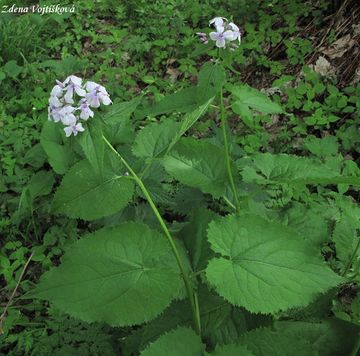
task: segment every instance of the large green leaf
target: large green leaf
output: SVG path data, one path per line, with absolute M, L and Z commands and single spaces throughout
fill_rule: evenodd
M 128 119 L 131 115 L 136 109 L 140 103 L 142 99 L 142 97 L 140 96 L 130 101 L 126 102 L 124 102 L 116 103 L 110 106 L 109 107 L 106 112 L 103 116 L 104 121 L 108 124 L 111 125 L 121 122 L 124 120 Z
M 231 91 L 235 98 L 235 100 L 232 104 L 232 108 L 234 112 L 240 115 L 246 125 L 253 128 L 254 126 L 254 120 L 252 110 L 255 110 L 265 114 L 281 113 L 283 111 L 280 105 L 272 101 L 264 94 L 253 88 L 251 88 L 245 85 L 238 85 L 236 86 L 229 86 L 230 91 Z
M 196 122 L 207 110 L 214 98 L 210 98 L 206 103 L 184 117 L 181 123 L 173 122 L 175 121 L 169 119 L 159 123 L 155 123 L 145 126 L 137 135 L 134 143 L 133 150 L 134 154 L 138 157 L 147 158 L 155 158 L 170 151 L 170 150 L 180 139 Z
M 115 326 L 140 324 L 155 317 L 166 308 L 178 293 L 182 285 L 179 271 L 166 238 L 156 231 L 149 228 L 145 225 L 128 222 L 113 228 L 105 228 L 85 237 L 67 251 L 60 266 L 52 269 L 43 275 L 40 282 L 30 296 L 51 301 L 58 308 L 73 316 L 89 322 L 98 321 L 104 322 Z
M 218 215 L 211 211 L 206 209 L 197 208 L 192 211 L 190 218 L 190 222 L 181 230 L 179 235 L 182 239 L 186 247 L 189 252 L 190 260 L 194 271 L 202 270 L 206 268 L 209 258 L 213 257 L 214 254 L 207 239 L 207 234 L 206 232 L 209 224 L 212 220 L 218 216 Z
M 179 130 L 180 124 L 171 120 L 167 120 L 160 123 L 154 123 L 145 126 L 142 130 L 138 132 L 133 146 L 133 152 L 137 157 L 148 158 L 154 158 L 166 152 L 167 148 L 174 138 Z
M 340 283 L 342 279 L 329 269 L 321 259 L 320 254 L 292 230 L 275 222 L 270 222 L 259 216 L 247 214 L 240 216 L 228 216 L 210 224 L 208 232 L 208 237 L 213 250 L 222 256 L 210 261 L 206 271 L 207 280 L 215 287 L 218 293 L 235 305 L 243 306 L 251 312 L 272 313 L 298 306 L 306 306 L 319 294 Z
M 212 194 L 215 198 L 224 194 L 226 190 L 227 180 L 227 175 L 224 160 L 224 153 L 219 147 L 205 141 L 196 140 L 191 138 L 187 138 L 179 141 L 163 160 L 162 163 L 167 172 L 182 183 L 191 187 L 198 188 L 203 192 Z
M 252 165 L 247 162 L 245 165 L 239 164 L 245 182 L 254 182 L 258 184 L 272 184 L 276 183 L 297 184 L 345 184 L 360 185 L 360 177 L 343 176 L 329 167 L 317 161 L 308 158 L 285 154 L 260 153 L 252 157 Z
M 331 222 L 335 217 L 335 212 L 329 204 L 322 204 L 310 203 L 305 205 L 297 202 L 292 202 L 291 207 L 287 206 L 284 210 L 284 214 L 282 217 L 282 221 L 291 228 L 297 232 L 306 240 L 313 244 L 319 246 L 326 242 L 328 242 L 330 238 Z
M 163 335 L 140 354 L 144 356 L 203 356 L 204 352 L 204 347 L 199 336 L 195 334 L 195 332 L 188 328 L 180 327 L 175 330 L 173 330 L 168 333 Z
M 142 99 L 142 97 L 138 97 L 128 102 L 122 102 L 111 105 L 103 116 L 103 120 L 105 124 L 104 130 L 106 138 L 114 145 L 117 144 L 132 143 L 135 137 L 133 123 L 131 116 L 138 106 Z
M 222 86 L 226 79 L 226 75 L 223 66 L 219 65 L 220 64 L 210 62 L 206 62 L 202 67 L 199 73 L 198 90 L 197 94 L 199 103 L 205 102 L 205 101 L 219 93 Z
M 342 263 L 344 268 L 351 260 L 354 254 L 357 259 L 360 254 L 359 248 L 360 240 L 359 234 L 358 232 L 360 228 L 360 220 L 357 220 L 350 216 L 346 214 L 342 214 L 340 220 L 337 222 L 333 232 L 333 236 L 332 239 L 335 244 L 336 250 L 336 256 L 338 260 Z
M 206 63 L 201 69 L 199 73 L 199 81 L 197 86 L 182 89 L 175 93 L 167 96 L 154 105 L 146 107 L 140 111 L 136 113 L 136 117 L 140 119 L 150 115 L 154 116 L 170 112 L 183 112 L 187 113 L 195 110 L 204 104 L 218 93 L 225 79 L 225 71 L 220 65 L 211 63 Z
M 32 199 L 34 199 L 40 196 L 49 194 L 51 192 L 53 185 L 55 181 L 54 174 L 51 172 L 42 170 L 34 174 L 30 180 L 27 186 L 27 188 L 29 191 Z
M 335 355 L 340 356 L 345 356 L 349 355 L 360 329 L 348 323 L 337 320 L 328 319 L 320 323 L 298 322 L 277 322 L 272 328 L 260 328 L 249 332 L 240 337 L 240 343 L 252 351 L 255 356 L 285 356 L 302 355 L 306 356 L 311 355 L 331 356 Z
M 192 112 L 186 115 L 183 120 L 182 119 L 181 125 L 179 130 L 171 142 L 167 149 L 167 152 L 171 151 L 170 150 L 180 139 L 198 120 L 208 109 L 214 99 L 212 96 L 206 103 L 202 105 Z
M 167 96 L 163 99 L 157 103 L 152 106 L 146 107 L 140 111 L 136 113 L 137 119 L 141 119 L 145 117 L 150 115 L 154 116 L 170 112 L 190 112 L 196 109 L 199 105 L 197 97 L 197 87 L 190 87 L 188 88 L 182 89 L 175 93 Z
M 64 144 L 64 139 L 65 135 L 61 131 L 60 125 L 56 124 L 51 121 L 47 121 L 44 125 L 41 134 L 40 141 L 41 145 L 46 153 L 50 164 L 56 173 L 60 174 L 64 174 L 74 162 L 75 158 L 73 153 L 71 150 L 69 145 Z
M 63 213 L 72 218 L 80 218 L 86 220 L 92 220 L 113 214 L 121 210 L 128 204 L 132 197 L 134 189 L 134 184 L 128 177 L 116 174 L 110 165 L 105 166 L 102 176 L 98 175 L 93 169 L 88 161 L 84 160 L 74 165 L 65 176 L 55 194 L 53 204 L 53 211 Z
M 200 284 L 197 291 L 200 311 L 202 334 L 204 340 L 207 340 L 207 344 L 211 349 L 218 345 L 237 342 L 239 336 L 248 331 L 261 326 L 267 326 L 271 324 L 272 318 L 267 316 L 252 314 L 242 308 L 234 307 L 219 296 L 208 289 L 205 285 Z M 193 324 L 193 318 L 191 310 L 189 306 L 189 301 L 187 299 L 179 301 L 175 301 L 158 317 L 141 328 L 134 330 L 132 334 L 126 338 L 122 349 L 125 356 L 133 355 L 139 348 L 142 349 L 149 343 L 154 341 L 167 331 L 180 326 L 191 327 Z

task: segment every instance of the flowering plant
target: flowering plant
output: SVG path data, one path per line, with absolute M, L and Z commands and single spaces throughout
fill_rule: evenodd
M 333 324 L 326 320 L 316 323 L 278 321 L 315 302 L 320 294 L 327 292 L 344 282 L 355 260 L 355 254 L 344 254 L 339 273 L 328 266 L 317 249 L 320 241 L 310 247 L 309 224 L 292 220 L 297 211 L 286 212 L 268 207 L 274 191 L 282 193 L 299 207 L 299 196 L 307 198 L 315 192 L 307 187 L 316 184 L 359 184 L 359 177 L 344 175 L 323 163 L 298 156 L 257 152 L 247 156 L 231 137 L 228 121 L 230 114 L 251 130 L 258 128 L 260 116 L 284 115 L 281 105 L 257 90 L 227 79 L 226 67 L 219 53 L 219 60 L 206 62 L 198 72 L 198 84 L 165 97 L 155 104 L 147 104 L 142 97 L 126 102 L 116 102 L 98 119 L 92 109 L 113 103 L 106 89 L 98 84 L 72 75 L 55 85 L 50 94 L 49 105 L 49 121 L 43 127 L 41 143 L 54 170 L 63 177 L 54 197 L 52 213 L 95 223 L 89 225 L 90 232 L 67 250 L 61 264 L 46 273 L 29 297 L 49 300 L 58 308 L 77 318 L 90 322 L 104 322 L 114 326 L 138 326 L 123 344 L 124 354 L 160 355 L 204 355 L 205 349 L 215 355 L 275 355 L 294 354 L 299 350 L 312 354 L 314 350 L 306 338 L 299 336 L 299 330 L 317 340 L 323 339 L 323 330 L 333 330 Z M 209 22 L 216 29 L 208 35 L 219 49 L 233 48 L 236 42 L 240 45 L 241 35 L 238 26 L 222 17 L 216 17 Z M 195 139 L 188 134 L 209 110 L 214 118 L 213 136 Z M 166 119 L 158 122 L 154 117 L 174 112 L 183 114 L 180 120 Z M 151 117 L 153 122 L 141 128 L 145 117 Z M 202 42 L 208 41 L 206 33 L 199 33 Z M 344 200 L 342 211 L 347 211 L 349 202 Z M 64 125 L 65 134 L 58 130 L 60 121 Z M 65 138 L 80 133 L 73 141 Z

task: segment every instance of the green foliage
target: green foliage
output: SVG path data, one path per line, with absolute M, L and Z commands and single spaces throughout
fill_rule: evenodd
M 268 153 L 254 155 L 252 159 L 252 164 L 243 167 L 241 160 L 239 165 L 242 170 L 242 175 L 245 182 L 254 182 L 258 184 L 345 184 L 359 185 L 360 181 L 358 176 L 354 177 L 342 175 L 340 171 L 335 170 L 331 167 L 311 159 L 304 157 L 283 154 L 275 155 Z M 339 169 L 341 167 L 335 167 Z
M 168 355 L 179 356 L 184 355 L 195 356 L 199 356 L 203 355 L 203 351 L 204 347 L 199 336 L 195 334 L 195 332 L 190 329 L 186 328 L 179 328 L 166 334 L 161 337 L 142 352 L 141 351 L 141 355 L 147 356 Z
M 42 146 L 48 157 L 49 162 L 56 173 L 60 174 L 64 174 L 69 168 L 74 160 L 74 155 L 69 146 L 64 141 L 64 133 L 60 131 L 59 126 L 51 122 L 45 122 L 41 135 L 40 141 Z
M 227 177 L 222 150 L 218 147 L 205 141 L 198 141 L 189 138 L 180 140 L 180 142 L 163 158 L 162 163 L 167 172 L 180 182 L 191 187 L 200 189 L 202 192 L 211 194 L 215 197 L 219 197 L 225 193 L 227 181 Z
M 321 53 L 349 35 L 349 45 L 356 36 L 353 25 L 326 33 L 332 12 L 325 0 L 304 5 L 302 1 L 239 1 L 196 3 L 189 0 L 165 1 L 92 2 L 81 0 L 75 3 L 76 14 L 2 14 L 0 21 L 0 91 L 4 99 L 0 105 L 0 304 L 4 307 L 20 282 L 10 306 L 0 321 L 0 354 L 13 355 L 135 355 L 142 354 L 197 355 L 346 355 L 357 353 L 360 318 L 359 288 L 360 279 L 359 146 L 360 86 L 357 82 L 354 46 L 336 60 L 326 55 L 331 70 L 325 74 L 313 65 Z M 67 139 L 61 126 L 47 120 L 49 92 L 56 79 L 63 81 L 71 73 L 98 82 L 107 87 L 113 102 L 84 123 L 85 131 Z M 241 26 L 242 42 L 236 51 L 216 50 L 212 41 L 205 45 L 198 43 L 195 32 L 209 32 L 208 22 L 216 7 L 218 16 L 224 16 Z M 31 254 L 32 258 L 23 276 L 23 268 Z M 345 12 L 351 12 L 352 2 L 347 2 Z M 195 332 L 198 318 L 202 335 Z M 103 139 L 103 134 L 113 147 L 111 151 Z M 236 193 L 241 205 L 236 207 Z
M 138 133 L 134 143 L 134 147 L 133 152 L 137 157 L 150 158 L 155 158 L 165 153 L 169 145 L 173 140 L 179 130 L 180 124 L 170 120 L 168 120 L 159 124 L 155 123 L 148 125 Z
M 77 243 L 65 254 L 63 262 L 60 266 L 45 273 L 37 287 L 30 296 L 52 301 L 56 307 L 72 315 L 88 322 L 96 321 L 105 322 L 111 325 L 128 325 L 139 324 L 152 319 L 168 306 L 180 289 L 180 276 L 168 245 L 164 237 L 157 232 L 151 230 L 145 225 L 130 223 L 125 223 L 115 228 L 103 229 L 83 239 Z
M 253 215 L 244 215 L 242 216 L 229 216 L 217 222 L 211 222 L 208 232 L 208 238 L 213 250 L 223 256 L 211 259 L 206 270 L 206 276 L 210 283 L 215 286 L 218 293 L 235 305 L 243 306 L 251 312 L 274 313 L 280 310 L 285 310 L 297 306 L 306 306 L 318 293 L 322 293 L 341 282 L 340 278 L 329 269 L 325 267 L 316 250 L 306 243 L 293 231 L 274 222 L 269 222 L 259 216 Z
M 125 207 L 131 199 L 133 194 L 134 184 L 128 177 L 117 174 L 113 167 L 109 165 L 105 167 L 102 175 L 97 174 L 86 160 L 82 160 L 73 166 L 64 177 L 61 184 L 54 195 L 53 208 L 53 212 L 63 213 L 72 218 L 80 218 L 86 220 L 93 220 L 116 213 Z
M 245 124 L 251 128 L 254 128 L 255 126 L 254 118 L 252 110 L 255 110 L 263 114 L 271 114 L 280 113 L 283 111 L 280 105 L 271 101 L 267 96 L 254 89 L 244 85 L 239 86 L 231 86 L 229 89 L 232 94 L 235 98 L 232 104 L 232 110 L 241 117 Z

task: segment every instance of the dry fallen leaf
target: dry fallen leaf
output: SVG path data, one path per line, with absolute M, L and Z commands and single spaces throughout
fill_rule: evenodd
M 321 56 L 317 59 L 317 60 L 315 64 L 310 66 L 314 71 L 322 75 L 322 76 L 333 77 L 335 76 L 335 69 L 325 57 Z
M 175 81 L 181 73 L 178 69 L 174 68 L 168 68 L 166 71 L 166 72 L 170 77 L 172 81 Z
M 351 38 L 350 34 L 346 34 L 348 35 L 343 36 L 326 48 L 324 47 L 320 48 L 320 52 L 326 55 L 331 59 L 338 58 L 342 57 L 345 53 L 353 47 L 356 42 Z

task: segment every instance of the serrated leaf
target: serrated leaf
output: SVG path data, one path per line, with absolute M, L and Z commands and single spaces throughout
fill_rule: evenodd
M 105 322 L 113 326 L 121 326 L 139 324 L 151 320 L 164 310 L 170 303 L 182 285 L 179 271 L 171 250 L 165 237 L 145 225 L 128 222 L 113 228 L 105 228 L 85 237 L 67 250 L 60 266 L 52 269 L 43 275 L 40 282 L 30 296 L 51 301 L 58 308 L 73 316 L 88 322 L 94 321 Z
M 22 71 L 23 69 L 23 67 L 19 66 L 15 60 L 10 60 L 12 61 L 8 61 L 2 68 L 5 73 L 9 76 L 14 79 L 17 78 Z
M 140 354 L 144 356 L 202 356 L 204 351 L 204 346 L 201 341 L 200 337 L 190 328 L 180 327 L 167 333 L 163 335 Z
M 224 160 L 224 153 L 220 148 L 207 142 L 188 138 L 179 141 L 179 143 L 163 158 L 162 163 L 167 172 L 182 183 L 191 187 L 197 188 L 205 193 L 209 193 L 215 197 L 219 197 L 225 193 L 227 182 L 227 175 Z
M 342 279 L 328 268 L 320 258 L 320 254 L 292 230 L 275 222 L 270 222 L 259 216 L 250 214 L 239 216 L 228 216 L 210 224 L 208 232 L 208 238 L 213 250 L 221 255 L 221 257 L 212 259 L 206 270 L 206 276 L 209 282 L 214 285 L 218 293 L 232 303 L 239 306 L 243 306 L 251 312 L 271 313 L 299 306 L 306 306 L 319 294 L 324 292 L 340 283 Z
M 218 93 L 225 79 L 225 73 L 223 68 L 217 64 L 207 63 L 201 68 L 199 75 L 199 81 L 198 86 L 182 89 L 175 93 L 167 96 L 154 105 L 146 107 L 136 113 L 136 118 L 141 119 L 149 115 L 154 116 L 170 112 L 183 112 L 187 113 L 195 110 L 205 103 Z
M 69 146 L 63 143 L 63 139 L 64 135 L 60 131 L 60 126 L 51 121 L 47 121 L 44 125 L 41 134 L 40 141 L 41 145 L 46 153 L 50 164 L 53 168 L 56 173 L 60 174 L 64 174 L 75 161 L 75 157 Z
M 196 109 L 199 105 L 197 98 L 197 87 L 191 87 L 182 89 L 175 93 L 167 96 L 163 99 L 157 103 L 152 106 L 146 107 L 140 111 L 136 113 L 136 118 L 141 119 L 149 115 L 154 116 L 170 112 L 190 112 Z
M 172 141 L 176 135 L 180 128 L 180 124 L 171 120 L 167 120 L 160 123 L 154 123 L 145 126 L 142 130 L 137 133 L 133 147 L 133 152 L 137 157 L 146 158 L 155 158 L 165 153 L 169 145 Z
M 172 148 L 180 139 L 198 120 L 208 109 L 211 103 L 213 102 L 214 98 L 212 97 L 203 105 L 202 105 L 198 108 L 185 116 L 181 123 L 180 129 L 179 130 L 169 145 L 168 149 L 167 147 L 167 152 L 169 152 Z
M 295 355 L 300 356 L 316 356 L 317 354 L 309 341 L 291 332 L 283 333 L 277 332 L 269 328 L 260 328 L 243 335 L 240 339 L 240 343 L 247 346 L 247 348 L 251 350 L 253 355 L 258 356 L 276 356 L 280 355 L 285 356 L 291 356 Z
M 101 123 L 95 120 L 90 122 L 85 131 L 80 136 L 78 140 L 80 144 L 87 159 L 93 168 L 96 173 L 101 176 L 103 171 L 105 146 L 102 136 L 102 128 Z
M 47 156 L 45 152 L 40 143 L 38 143 L 30 148 L 25 154 L 24 159 L 24 163 L 28 164 L 37 169 L 41 168 L 46 160 Z
M 283 218 L 284 223 L 297 232 L 307 240 L 313 244 L 319 246 L 328 241 L 330 236 L 330 222 L 333 217 L 333 212 L 330 206 L 323 204 L 315 204 L 315 203 L 307 205 L 293 202 L 291 207 L 285 210 Z
M 254 354 L 250 351 L 248 350 L 246 346 L 238 344 L 228 344 L 230 345 L 225 345 L 216 347 L 215 351 L 207 355 L 218 356 L 253 356 Z
M 109 108 L 103 116 L 103 120 L 105 124 L 104 130 L 106 138 L 114 145 L 119 144 L 129 143 L 133 143 L 135 135 L 134 132 L 133 122 L 130 118 L 140 103 L 143 97 L 139 97 L 127 102 L 115 103 L 109 107 Z
M 200 208 L 196 208 L 191 214 L 190 218 L 190 222 L 181 230 L 179 235 L 182 239 L 186 247 L 189 252 L 190 260 L 194 271 L 197 271 L 205 269 L 209 259 L 214 255 L 213 251 L 211 250 L 209 242 L 207 240 L 207 229 L 209 224 L 212 220 L 218 216 L 218 215 L 211 211 L 206 209 Z
M 240 115 L 241 118 L 246 125 L 251 128 L 255 128 L 256 125 L 255 124 L 253 114 L 249 107 L 245 105 L 238 101 L 236 101 L 232 103 L 231 107 L 234 112 L 239 115 Z
M 197 94 L 199 103 L 205 102 L 205 101 L 219 93 L 222 86 L 226 78 L 225 70 L 221 65 L 214 63 L 210 62 L 206 62 L 201 68 L 199 74 L 198 85 L 198 89 Z
M 280 184 L 278 183 L 295 184 L 348 184 L 360 186 L 360 177 L 345 176 L 341 175 L 329 167 L 317 161 L 308 158 L 285 154 L 280 154 L 263 153 L 252 156 L 253 165 L 246 164 L 244 167 L 240 166 L 243 178 L 245 182 L 253 182 L 259 184 Z
M 31 195 L 31 198 L 34 199 L 40 196 L 49 194 L 51 191 L 55 180 L 54 176 L 52 172 L 44 171 L 40 171 L 36 173 L 35 173 L 30 180 L 27 186 Z
M 338 153 L 339 145 L 336 137 L 334 136 L 326 136 L 322 138 L 321 139 L 314 136 L 308 136 L 304 141 L 304 146 L 312 153 L 317 156 L 322 157 L 332 156 L 337 154 Z
M 86 220 L 92 220 L 111 215 L 121 210 L 128 204 L 132 197 L 134 190 L 134 183 L 127 177 L 115 173 L 113 169 L 108 166 L 105 167 L 102 176 L 96 174 L 88 161 L 84 160 L 74 165 L 64 177 L 58 189 L 55 194 L 53 204 L 53 210 L 59 213 L 63 213 L 72 218 L 80 218 Z
M 258 111 L 264 114 L 270 114 L 279 113 L 283 112 L 281 106 L 271 100 L 264 94 L 253 88 L 251 88 L 245 85 L 239 85 L 235 86 L 227 86 L 236 99 L 235 100 L 232 105 L 234 112 L 239 114 L 244 121 L 248 126 L 253 128 L 254 126 L 252 110 Z
M 103 116 L 104 121 L 108 124 L 111 125 L 115 125 L 113 124 L 119 123 L 129 118 L 130 118 L 131 115 L 136 109 L 140 103 L 142 99 L 142 96 L 141 96 L 127 102 L 114 103 L 116 104 L 111 105 Z
M 238 308 L 231 305 L 222 298 L 209 290 L 206 286 L 201 284 L 197 290 L 199 304 L 202 332 L 202 336 L 210 348 L 214 348 L 218 343 L 219 345 L 236 342 L 241 334 L 260 326 L 269 326 L 273 320 L 269 317 L 261 315 L 251 314 L 242 308 Z M 192 327 L 193 323 L 193 319 L 188 300 L 186 299 L 181 301 L 175 301 L 157 318 L 141 328 L 136 330 L 125 340 L 123 350 L 125 356 L 132 355 L 139 349 L 144 348 L 146 344 L 155 340 L 167 331 L 180 326 Z
M 327 319 L 320 323 L 298 322 L 276 322 L 272 328 L 260 328 L 249 332 L 240 337 L 239 343 L 246 345 L 256 356 L 275 356 L 312 355 L 331 356 L 335 355 L 344 356 L 349 355 L 357 337 L 357 333 L 359 332 L 359 328 L 353 326 L 349 323 L 344 322 L 334 319 Z
M 332 239 L 335 244 L 336 250 L 336 257 L 341 261 L 344 266 L 350 261 L 354 253 L 357 251 L 357 256 L 359 256 L 360 252 L 357 245 L 360 244 L 360 237 L 358 233 L 360 226 L 360 221 L 355 219 L 347 214 L 342 214 L 341 219 L 337 222 L 333 232 L 333 236 Z

